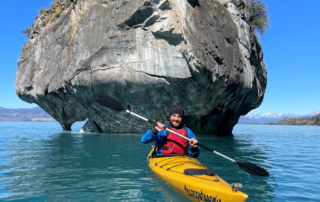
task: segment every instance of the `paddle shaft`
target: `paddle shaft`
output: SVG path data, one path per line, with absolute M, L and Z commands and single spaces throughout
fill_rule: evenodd
M 201 147 L 218 155 L 222 156 L 222 157 L 227 159 L 235 163 L 237 163 L 237 161 L 222 154 L 205 146 L 199 143 L 196 144 Z M 157 126 L 157 123 L 151 120 L 145 118 L 128 110 L 124 111 L 126 112 L 137 117 L 154 125 Z M 165 130 L 178 136 L 189 141 L 191 140 L 191 139 L 184 136 L 178 133 L 167 128 L 165 128 Z

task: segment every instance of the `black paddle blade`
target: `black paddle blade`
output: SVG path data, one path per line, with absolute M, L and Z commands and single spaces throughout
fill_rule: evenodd
M 246 172 L 252 175 L 261 176 L 269 176 L 269 173 L 264 169 L 256 165 L 250 163 L 236 162 L 241 169 L 242 169 Z
M 100 93 L 97 93 L 92 96 L 94 102 L 95 102 L 103 106 L 116 111 L 126 111 L 121 105 L 119 102 L 108 96 L 104 94 Z

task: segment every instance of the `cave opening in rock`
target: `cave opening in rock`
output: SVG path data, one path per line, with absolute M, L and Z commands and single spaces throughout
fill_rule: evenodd
M 87 122 L 87 119 L 86 119 L 82 121 L 78 121 L 72 124 L 71 129 L 71 131 L 77 132 L 81 132 L 81 129 L 86 122 Z

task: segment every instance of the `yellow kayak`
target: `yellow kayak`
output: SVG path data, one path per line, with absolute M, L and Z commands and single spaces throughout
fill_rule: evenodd
M 219 202 L 245 202 L 249 196 L 235 189 L 234 189 L 225 181 L 199 162 L 197 159 L 186 155 L 179 155 L 157 156 L 153 155 L 153 148 L 147 158 L 148 165 L 156 177 L 160 179 L 164 183 L 177 192 L 192 201 Z

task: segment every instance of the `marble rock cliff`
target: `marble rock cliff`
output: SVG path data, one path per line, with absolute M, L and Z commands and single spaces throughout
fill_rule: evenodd
M 124 113 L 115 112 L 100 106 L 92 101 L 92 94 L 97 93 L 104 93 L 119 101 L 124 106 L 130 105 L 134 112 L 150 119 L 165 122 L 172 107 L 179 106 L 185 110 L 185 124 L 197 134 L 220 135 L 231 135 L 233 127 L 238 121 L 240 115 L 244 115 L 261 104 L 266 88 L 267 77 L 261 46 L 257 39 L 250 31 L 247 12 L 242 0 L 99 0 L 93 1 L 77 0 L 67 6 L 56 20 L 41 27 L 41 17 L 37 18 L 31 29 L 30 40 L 26 42 L 21 53 L 15 78 L 16 93 L 23 100 L 29 103 L 36 103 L 58 121 L 64 130 L 71 130 L 71 124 L 89 118 L 81 130 L 88 132 L 123 133 L 140 133 L 151 127 L 148 123 Z

